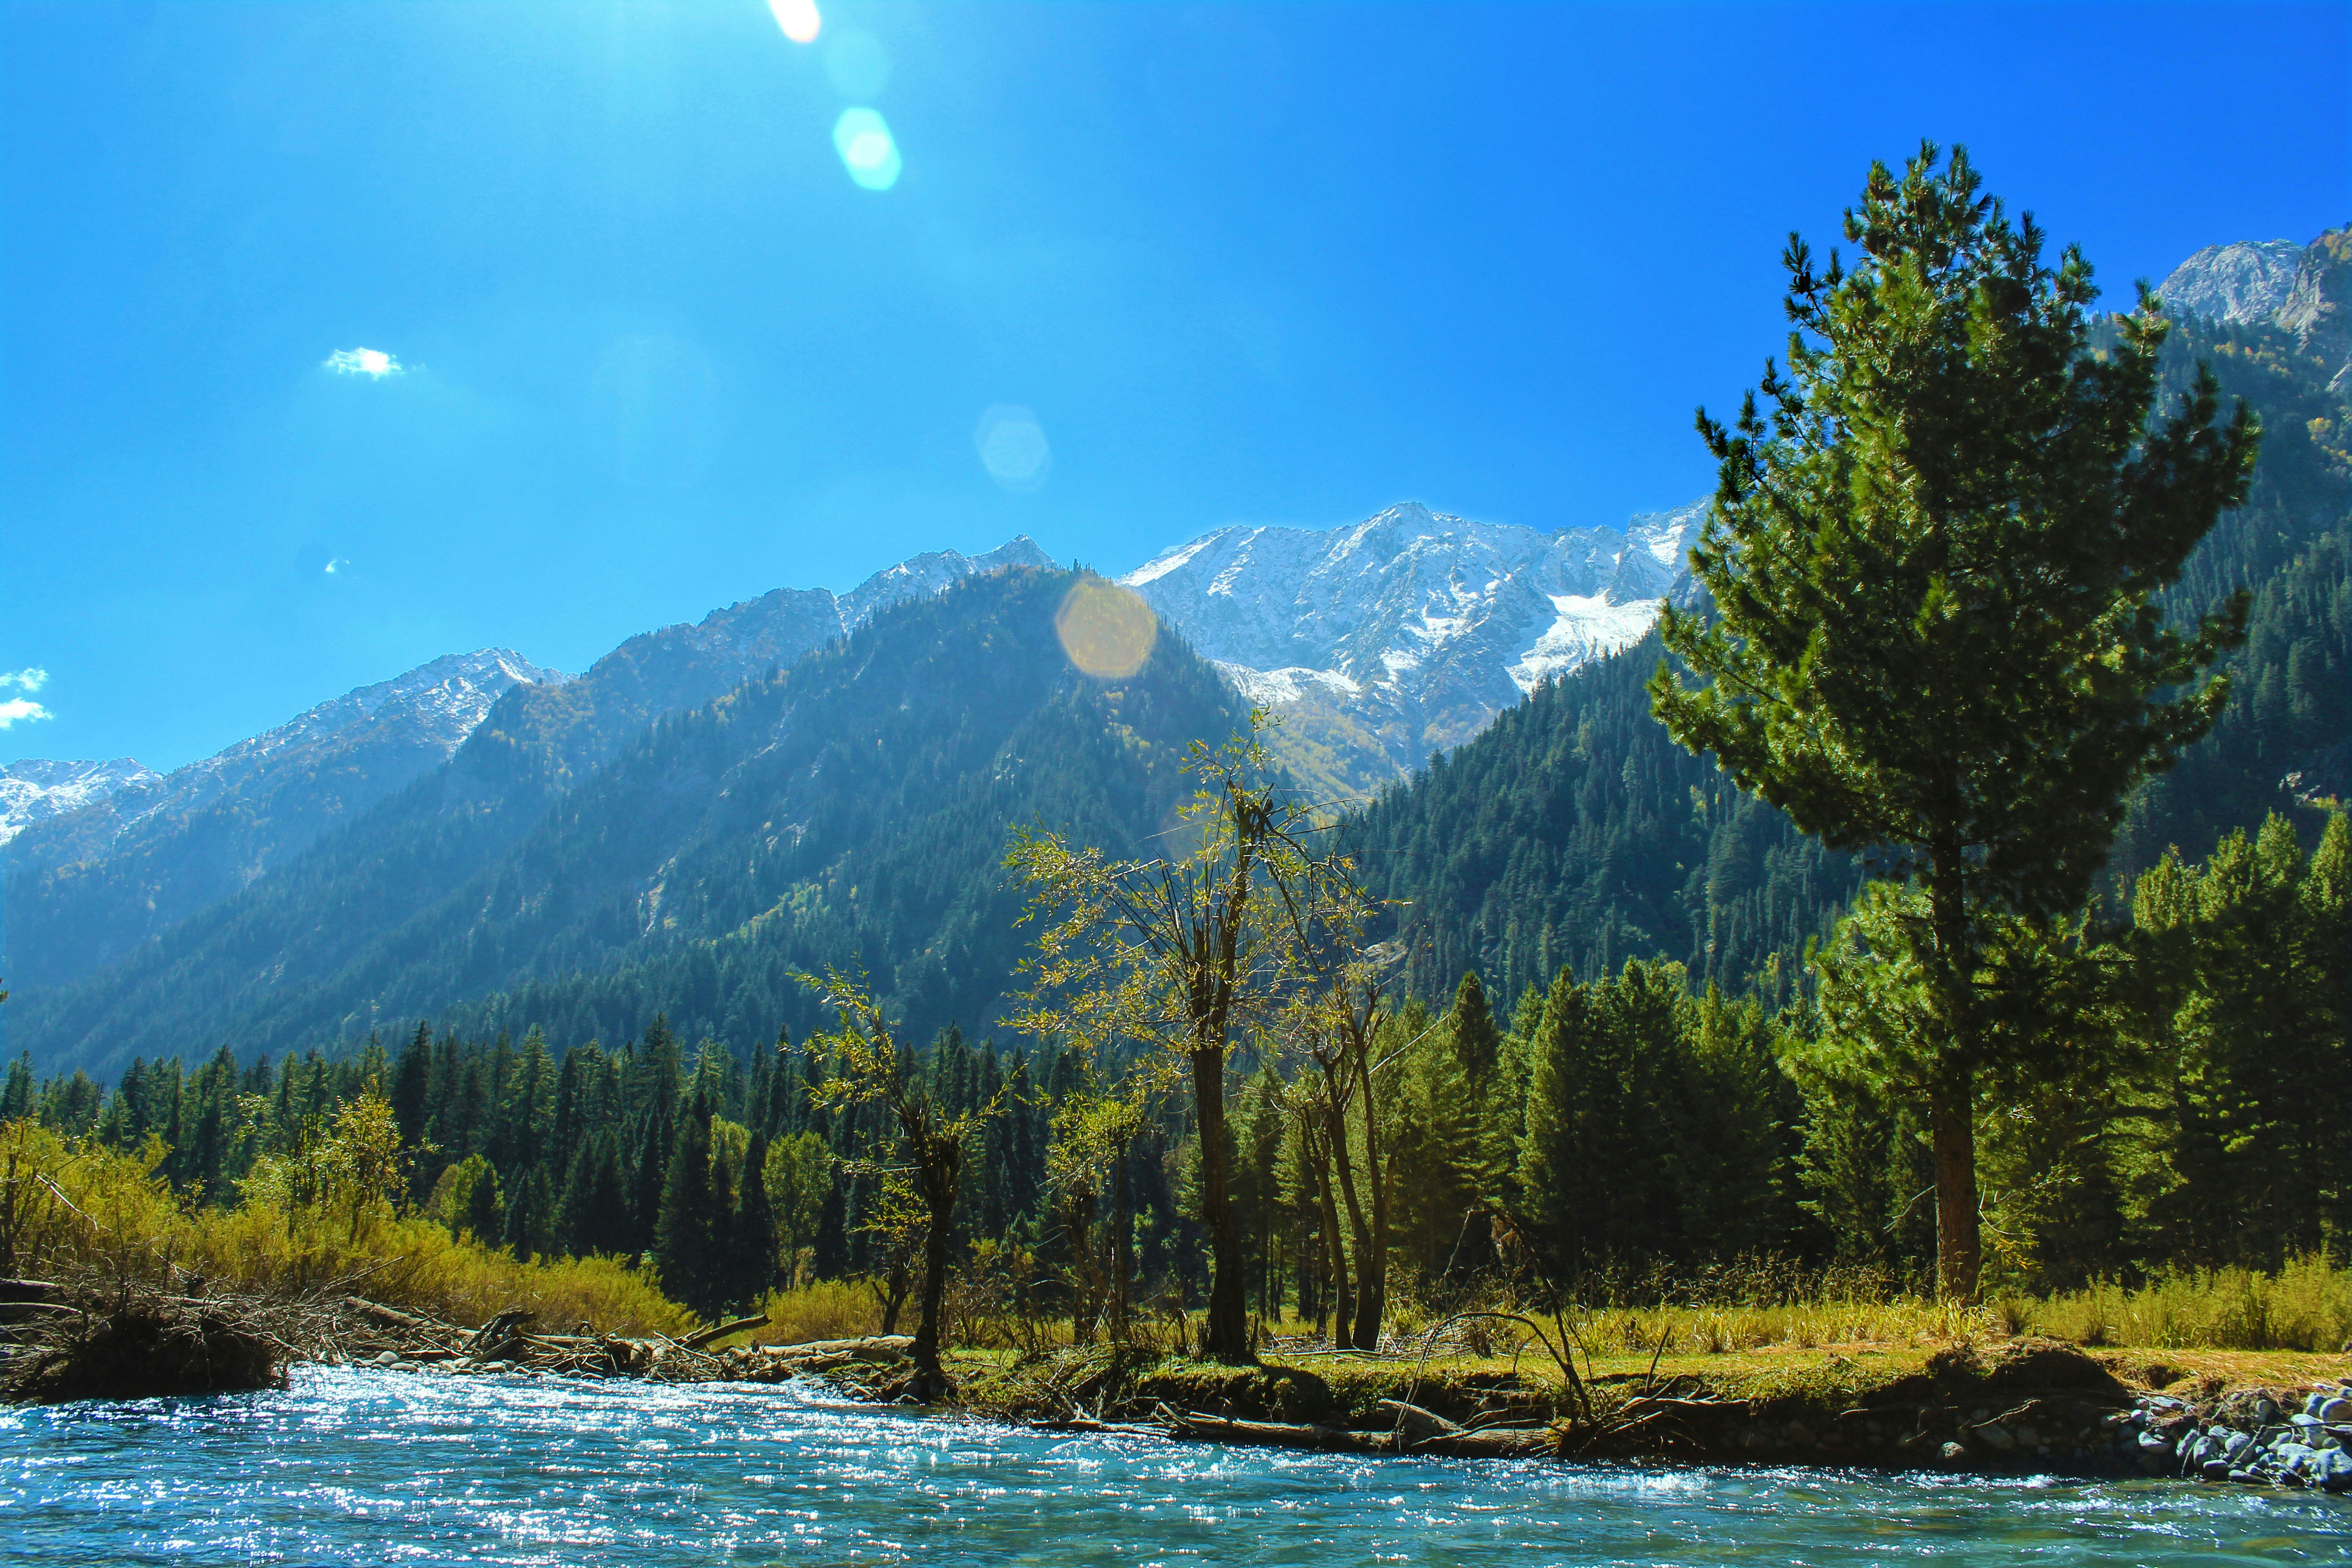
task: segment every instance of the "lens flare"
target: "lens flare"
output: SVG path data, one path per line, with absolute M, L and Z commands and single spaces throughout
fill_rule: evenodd
M 856 107 L 845 110 L 836 122 L 833 135 L 835 144 L 853 181 L 866 190 L 888 190 L 899 177 L 903 162 L 883 116 L 870 108 Z
M 1051 449 L 1043 430 L 1031 409 L 1018 405 L 993 405 L 984 412 L 975 431 L 975 444 L 985 469 L 1002 487 L 1017 491 L 1033 491 L 1043 486 L 1051 468 Z
M 770 9 L 784 35 L 793 42 L 803 45 L 814 43 L 822 29 L 822 19 L 814 0 L 769 0 Z
M 1156 643 L 1157 625 L 1152 610 L 1138 595 L 1106 579 L 1083 575 L 1066 594 L 1055 616 L 1055 632 L 1070 662 L 1086 674 L 1104 679 L 1120 679 L 1134 674 L 1150 657 Z

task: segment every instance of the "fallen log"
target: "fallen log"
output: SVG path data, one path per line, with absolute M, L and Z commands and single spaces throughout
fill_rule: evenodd
M 689 1349 L 698 1349 L 745 1330 L 764 1326 L 769 1321 L 764 1313 L 758 1313 L 719 1324 L 689 1336 L 680 1342 Z
M 0 1279 L 0 1302 L 17 1303 L 44 1301 L 60 1292 L 63 1288 L 56 1282 L 26 1279 Z
M 1492 1426 L 1439 1436 L 1409 1445 L 1405 1451 L 1411 1454 L 1458 1458 L 1528 1458 L 1557 1453 L 1559 1439 L 1549 1426 Z
M 811 1342 L 794 1345 L 762 1345 L 749 1347 L 759 1353 L 797 1362 L 823 1357 L 835 1357 L 888 1364 L 908 1358 L 915 1340 L 908 1335 L 880 1335 L 854 1339 Z
M 1157 1413 L 1174 1436 L 1252 1446 L 1368 1453 L 1394 1451 L 1393 1435 L 1311 1425 L 1241 1420 L 1196 1412 L 1178 1414 L 1162 1404 Z

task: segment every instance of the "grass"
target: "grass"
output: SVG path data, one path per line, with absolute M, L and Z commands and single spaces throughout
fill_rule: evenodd
M 470 1326 L 512 1308 L 536 1311 L 543 1327 L 566 1330 L 583 1321 L 613 1334 L 684 1333 L 695 1324 L 693 1314 L 664 1297 L 652 1279 L 614 1258 L 524 1259 L 452 1233 L 434 1220 L 396 1215 L 390 1201 L 338 1184 L 331 1170 L 314 1182 L 249 1185 L 243 1202 L 232 1209 L 184 1203 L 155 1172 L 160 1144 L 140 1156 L 71 1139 L 20 1120 L 0 1128 L 0 1273 L 40 1272 L 91 1285 L 141 1285 L 173 1293 L 202 1280 L 206 1288 L 281 1298 L 351 1293 Z

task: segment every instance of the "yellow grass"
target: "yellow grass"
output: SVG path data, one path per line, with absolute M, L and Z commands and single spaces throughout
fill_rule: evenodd
M 790 1344 L 866 1336 L 881 1332 L 881 1307 L 873 1290 L 861 1281 L 819 1281 L 793 1290 L 771 1291 L 759 1305 L 770 1320 L 767 1327 L 752 1331 L 746 1342 Z M 910 1303 L 906 1316 L 913 1316 Z
M 236 1207 L 184 1206 L 153 1171 L 159 1148 L 135 1157 L 20 1121 L 0 1127 L 0 1238 L 14 1268 L 98 1281 L 134 1282 L 179 1290 L 200 1279 L 207 1289 L 275 1296 L 354 1294 L 470 1326 L 509 1308 L 534 1310 L 543 1325 L 569 1328 L 584 1321 L 607 1333 L 686 1332 L 696 1321 L 690 1312 L 663 1297 L 653 1280 L 614 1258 L 520 1259 L 417 1216 L 396 1217 L 383 1200 L 339 1203 L 331 1187 L 299 1200 L 254 1198 Z

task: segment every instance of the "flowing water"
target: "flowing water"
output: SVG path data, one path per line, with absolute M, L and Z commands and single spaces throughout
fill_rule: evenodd
M 2352 1500 L 2159 1482 L 2085 1484 L 2046 1478 L 1967 1481 L 1808 1469 L 1705 1470 L 1324 1456 L 1097 1436 L 1059 1436 L 964 1421 L 845 1407 L 803 1387 L 674 1387 L 305 1367 L 286 1393 L 0 1412 L 0 1562 L 40 1564 L 158 1563 L 678 1564 L 1670 1564 L 1883 1563 L 2189 1563 L 2352 1562 Z

